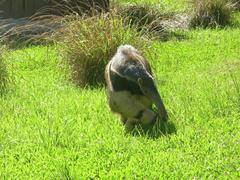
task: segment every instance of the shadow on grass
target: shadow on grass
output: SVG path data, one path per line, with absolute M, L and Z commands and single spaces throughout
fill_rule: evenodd
M 169 31 L 170 32 L 166 32 L 161 38 L 160 36 L 158 40 L 161 41 L 165 42 L 170 41 L 181 41 L 188 40 L 189 38 L 185 33 L 181 32 Z
M 19 50 L 27 48 L 34 46 L 47 46 L 54 45 L 54 43 L 50 41 L 40 40 L 39 41 L 31 39 L 22 39 L 15 37 L 11 37 L 3 39 L 3 44 L 7 46 L 9 49 L 14 50 Z
M 226 26 L 227 28 L 234 29 L 239 29 L 240 27 L 240 17 L 238 20 L 234 20 L 230 25 Z
M 147 137 L 153 139 L 157 139 L 163 136 L 166 136 L 178 133 L 174 123 L 170 121 L 167 122 L 158 122 L 152 127 L 143 127 L 140 125 L 137 126 L 130 134 L 133 136 L 142 136 Z

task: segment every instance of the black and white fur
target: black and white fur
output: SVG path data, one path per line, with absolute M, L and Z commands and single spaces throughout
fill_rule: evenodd
M 118 113 L 121 117 L 121 119 L 127 131 L 131 131 L 136 124 L 149 125 L 153 125 L 155 122 L 158 115 L 159 115 L 162 120 L 167 120 L 167 112 L 155 85 L 150 65 L 140 53 L 140 52 L 130 45 L 121 45 L 118 49 L 115 55 L 109 62 L 105 70 L 105 77 L 107 85 L 107 89 L 108 101 L 110 108 L 113 112 Z M 158 113 L 154 112 L 152 109 L 152 104 L 154 103 L 158 109 Z

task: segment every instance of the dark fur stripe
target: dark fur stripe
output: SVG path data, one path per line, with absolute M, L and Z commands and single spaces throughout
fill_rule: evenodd
M 138 84 L 132 81 L 130 81 L 127 79 L 120 76 L 116 73 L 110 70 L 109 69 L 110 73 L 110 79 L 112 86 L 115 91 L 128 91 L 132 94 L 137 95 L 143 95 L 143 94 Z

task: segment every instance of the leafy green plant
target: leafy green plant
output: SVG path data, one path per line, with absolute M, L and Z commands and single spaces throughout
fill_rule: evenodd
M 124 23 L 124 19 L 120 17 L 110 14 L 104 14 L 91 17 L 83 17 L 77 16 L 73 17 L 65 17 L 64 20 L 66 24 L 65 28 L 61 29 L 60 34 L 64 34 L 63 38 L 64 39 L 60 38 L 60 44 L 62 48 L 63 61 L 69 63 L 72 74 L 72 78 L 74 82 L 83 87 L 88 86 L 94 86 L 98 85 L 103 84 L 104 80 L 104 69 L 107 63 L 116 51 L 118 46 L 122 44 L 130 44 L 143 51 L 147 45 L 147 42 L 141 37 L 141 33 L 137 31 L 135 27 L 129 25 Z
M 197 27 L 201 27 L 205 28 L 209 27 L 211 28 L 218 27 L 222 27 L 227 25 L 231 23 L 231 15 L 233 8 L 232 4 L 227 0 L 194 0 L 192 1 L 193 7 L 193 14 L 190 23 L 190 27 L 196 28 Z

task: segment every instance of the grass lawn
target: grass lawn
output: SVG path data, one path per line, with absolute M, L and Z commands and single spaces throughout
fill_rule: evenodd
M 183 32 L 176 32 L 184 36 L 182 40 L 172 40 L 164 42 L 155 41 L 152 48 L 152 52 L 146 56 L 158 55 L 151 63 L 154 67 L 158 86 L 170 115 L 170 121 L 167 126 L 169 130 L 165 135 L 160 133 L 154 137 L 146 135 L 134 136 L 126 134 L 117 116 L 111 113 L 108 107 L 104 88 L 96 89 L 82 89 L 69 82 L 65 74 L 59 66 L 60 59 L 57 46 L 38 46 L 12 51 L 6 55 L 8 69 L 13 82 L 9 85 L 10 89 L 8 93 L 0 97 L 0 179 L 81 179 L 91 178 L 112 179 L 163 179 L 207 179 L 240 179 L 240 48 L 240 29 L 236 27 L 219 30 L 194 30 Z

